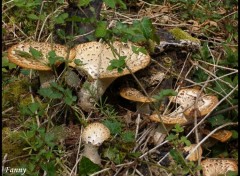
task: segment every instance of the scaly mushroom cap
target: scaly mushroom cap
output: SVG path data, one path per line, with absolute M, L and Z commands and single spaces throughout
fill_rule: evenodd
M 161 120 L 162 118 L 162 123 L 171 125 L 178 124 L 184 124 L 188 122 L 188 121 L 185 117 L 183 113 L 183 107 L 179 106 L 176 110 L 171 113 L 170 114 L 161 116 L 161 119 L 159 118 L 158 114 L 153 114 L 149 116 L 150 120 L 151 120 L 155 122 L 161 122 Z
M 191 154 L 190 155 L 188 158 L 189 161 L 197 161 L 200 157 L 201 159 L 202 153 L 202 149 L 200 145 L 197 150 L 196 150 Z M 185 151 L 190 153 L 196 146 L 198 144 L 192 144 L 189 146 L 184 147 L 184 149 Z
M 217 132 L 216 132 L 209 137 L 211 137 L 216 139 L 217 140 L 222 141 L 220 142 L 225 142 L 231 138 L 232 134 L 232 132 L 228 130 L 221 130 Z M 211 132 L 208 130 L 204 129 L 200 131 L 204 133 L 203 134 L 207 135 Z
M 100 123 L 96 122 L 88 125 L 84 130 L 82 135 L 82 139 L 85 143 L 94 145 L 95 146 L 99 146 L 106 140 L 110 137 L 110 130 L 104 125 Z
M 221 174 L 225 174 L 229 171 L 238 171 L 238 167 L 236 161 L 228 159 L 206 159 L 202 161 L 201 164 L 203 172 L 203 176 L 216 176 Z
M 218 102 L 218 98 L 215 96 L 207 96 L 203 95 L 205 96 L 200 97 L 198 103 L 198 109 L 200 113 L 201 116 L 204 116 L 210 112 L 211 112 Z M 194 108 L 194 106 L 192 106 L 192 107 L 188 109 L 185 111 L 184 112 L 185 115 L 188 116 L 190 115 Z
M 176 95 L 178 96 L 171 96 L 170 99 L 172 102 L 179 104 L 185 108 L 189 107 L 193 105 L 194 105 L 195 101 L 197 97 L 200 92 L 200 90 L 199 89 L 191 88 L 187 88 L 179 90 L 178 94 Z
M 69 64 L 70 66 L 78 68 L 84 72 L 92 79 L 113 78 L 122 76 L 130 73 L 127 68 L 124 68 L 122 72 L 120 74 L 116 69 L 109 71 L 111 70 L 107 70 L 107 67 L 111 64 L 110 61 L 114 59 L 118 59 L 118 57 L 114 55 L 112 51 L 110 46 L 106 44 L 98 42 L 90 42 L 86 43 L 80 44 L 75 47 L 75 49 L 77 53 L 75 59 L 76 60 L 80 60 L 81 64 L 81 65 L 78 66 L 73 62 Z M 126 61 L 126 65 L 130 68 L 133 73 L 139 70 L 144 68 L 149 64 L 150 60 L 150 56 L 142 53 L 137 54 L 133 53 L 132 48 L 134 46 L 131 42 L 125 43 L 123 43 L 116 41 L 114 43 L 113 41 L 113 46 L 120 55 L 121 56 L 126 56 L 128 57 L 124 60 Z
M 156 100 L 152 98 L 148 98 L 148 97 L 143 95 L 141 92 L 134 88 L 127 87 L 125 88 L 121 88 L 120 91 L 120 96 L 124 98 L 132 101 L 146 103 L 150 103 L 155 101 Z
M 62 57 L 66 59 L 68 53 L 67 51 L 67 47 L 57 44 L 52 44 L 44 42 L 36 42 L 32 41 L 34 42 L 30 42 L 20 43 L 15 45 L 8 49 L 8 60 L 24 68 L 39 70 L 51 70 L 51 67 L 47 66 L 49 62 L 47 56 L 50 51 L 54 50 L 57 56 L 58 56 Z M 31 56 L 30 50 L 30 46 L 31 47 L 42 53 L 42 57 L 38 60 L 29 56 Z M 75 57 L 75 53 L 76 54 L 74 49 L 73 49 L 71 50 L 70 51 L 69 58 L 67 59 L 71 60 Z M 27 53 L 22 53 L 25 52 Z

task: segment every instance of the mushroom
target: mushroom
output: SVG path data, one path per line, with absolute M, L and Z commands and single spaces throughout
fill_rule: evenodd
M 201 160 L 201 164 L 203 172 L 203 176 L 217 176 L 223 174 L 225 176 L 228 171 L 238 171 L 238 167 L 236 162 L 235 160 L 227 159 L 222 159 L 208 158 L 210 159 L 206 159 L 202 161 Z
M 232 134 L 232 132 L 228 130 L 221 130 L 217 132 L 216 132 L 209 137 L 211 137 L 219 141 L 223 142 L 223 143 L 227 141 L 231 138 Z M 211 132 L 210 131 L 206 129 L 202 129 L 201 131 L 203 134 L 207 135 Z
M 106 126 L 101 123 L 96 122 L 90 124 L 83 130 L 82 137 L 81 137 L 83 141 L 85 144 L 83 154 L 83 156 L 85 156 L 90 159 L 93 163 L 100 165 L 101 164 L 101 160 L 100 156 L 98 152 L 98 147 L 106 140 L 110 137 L 110 131 Z
M 150 114 L 150 109 L 149 104 L 156 101 L 154 98 L 149 98 L 143 95 L 141 92 L 134 88 L 126 87 L 125 88 L 121 88 L 120 91 L 120 96 L 126 99 L 136 102 L 136 107 L 137 111 L 141 113 Z
M 98 100 L 103 94 L 109 85 L 117 78 L 124 75 L 130 74 L 129 69 L 125 68 L 120 72 L 117 70 L 109 70 L 107 69 L 113 59 L 118 59 L 117 55 L 113 52 L 110 46 L 106 44 L 98 42 L 90 42 L 82 44 L 76 46 L 75 49 L 77 53 L 75 58 L 75 62 L 80 59 L 81 65 L 77 65 L 73 62 L 69 64 L 71 66 L 83 72 L 88 76 L 87 83 L 90 85 L 88 90 L 83 86 L 78 94 L 79 100 L 78 105 L 84 110 L 88 112 L 94 109 L 94 102 Z M 150 60 L 150 56 L 142 53 L 136 54 L 131 50 L 134 45 L 130 42 L 126 43 L 122 43 L 115 40 L 112 45 L 116 52 L 121 56 L 126 56 L 127 58 L 125 60 L 127 66 L 131 71 L 133 73 L 139 70 L 145 68 L 149 64 Z M 89 93 L 89 88 L 94 94 L 92 96 L 90 91 Z
M 187 110 L 183 111 L 186 116 L 190 116 L 194 109 L 195 102 L 198 96 L 199 96 L 198 101 L 197 103 L 198 109 L 200 113 L 200 116 L 203 116 L 207 114 L 212 111 L 215 106 L 218 102 L 218 98 L 216 96 L 210 95 L 206 95 L 203 93 L 202 93 L 199 95 L 200 91 L 199 89 L 193 88 L 185 88 L 187 89 L 182 89 L 179 91 L 177 96 L 171 96 L 170 99 L 173 102 L 179 104 Z
M 29 42 L 21 43 L 17 44 L 8 49 L 8 59 L 19 66 L 24 68 L 38 70 L 41 86 L 44 87 L 48 86 L 50 81 L 49 80 L 53 81 L 55 77 L 49 65 L 49 61 L 47 56 L 50 51 L 55 51 L 56 55 L 65 59 L 71 60 L 75 57 L 75 53 L 76 54 L 74 49 L 70 50 L 69 56 L 68 53 L 68 48 L 64 46 L 57 44 L 52 44 L 44 42 L 37 42 L 31 41 L 33 42 Z M 33 57 L 30 52 L 30 48 L 32 48 L 42 53 L 36 58 Z M 60 62 L 57 62 L 56 65 L 60 65 Z
M 188 158 L 189 161 L 197 161 L 200 157 L 201 159 L 202 153 L 202 149 L 200 145 L 197 150 L 196 150 L 192 153 L 190 152 L 192 152 L 192 151 L 196 146 L 198 144 L 191 144 L 190 146 L 186 146 L 184 147 L 184 151 L 187 152 L 191 153 L 191 154 L 190 155 Z

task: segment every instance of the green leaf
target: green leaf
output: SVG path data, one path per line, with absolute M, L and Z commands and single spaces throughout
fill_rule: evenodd
M 58 62 L 64 62 L 65 61 L 63 57 L 57 56 L 54 50 L 50 50 L 52 51 L 49 51 L 48 56 L 49 64 L 50 66 L 54 65 Z
M 154 98 L 159 101 L 160 101 L 164 100 L 162 99 L 168 96 L 176 96 L 177 95 L 177 91 L 176 93 L 173 89 L 165 89 L 161 91 L 158 93 L 159 94 L 153 96 L 153 98 Z
M 44 139 L 45 143 L 50 147 L 54 147 L 55 145 L 54 141 L 55 137 L 53 133 L 48 132 L 48 133 L 45 134 Z
M 146 55 L 147 54 L 147 50 L 143 47 L 132 46 L 132 51 L 136 54 L 142 53 Z
M 60 93 L 56 91 L 55 91 L 51 88 L 40 88 L 38 92 L 41 96 L 46 97 L 52 99 L 59 99 L 63 97 L 62 93 Z
M 183 166 L 186 166 L 186 164 L 183 158 L 184 158 L 182 154 L 180 153 L 175 149 L 171 149 L 169 153 L 170 153 L 170 154 L 174 160 L 175 161 L 179 164 Z
M 92 1 L 90 0 L 78 0 L 78 2 L 77 6 L 80 7 L 90 5 L 88 4 Z
M 173 131 L 177 132 L 175 133 L 180 133 L 184 131 L 183 127 L 180 126 L 180 124 L 176 124 L 172 130 Z
M 111 134 L 113 135 L 120 134 L 122 130 L 122 124 L 118 121 L 115 119 L 107 119 L 103 121 L 103 124 L 109 129 Z
M 63 13 L 59 15 L 55 18 L 55 23 L 58 24 L 64 24 L 66 19 L 67 19 L 69 15 L 67 14 L 69 13 Z
M 77 99 L 77 97 L 72 95 L 72 94 L 71 90 L 67 88 L 64 93 L 64 101 L 67 105 L 71 106 L 73 102 L 75 102 Z
M 188 137 L 182 136 L 180 140 L 182 142 L 187 146 L 190 146 L 191 144 L 191 142 L 186 138 Z
M 105 21 L 99 21 L 97 24 L 97 26 L 95 32 L 95 36 L 101 38 L 105 37 L 107 33 L 107 22 Z
M 42 51 L 39 51 L 31 47 L 30 47 L 29 51 L 34 58 L 38 60 L 42 58 L 41 57 L 44 55 L 40 52 Z
M 238 172 L 236 171 L 227 171 L 226 176 L 238 176 Z
M 124 142 L 128 143 L 129 142 L 135 142 L 135 134 L 131 131 L 126 131 L 122 133 L 121 136 L 121 137 L 123 141 Z
M 238 131 L 234 130 L 231 130 L 232 134 L 232 137 L 230 138 L 234 139 L 238 139 Z
M 170 133 L 166 138 L 167 140 L 172 141 L 178 138 L 178 136 L 174 134 Z
M 48 176 L 55 176 L 57 174 L 56 171 L 55 166 L 55 162 L 53 161 L 49 161 L 51 162 L 43 163 L 40 164 L 42 169 L 45 170 Z
M 34 20 L 38 20 L 40 18 L 36 15 L 34 14 L 30 14 L 29 13 L 28 18 Z
M 89 175 L 100 170 L 101 168 L 100 166 L 94 163 L 89 159 L 86 157 L 84 155 L 79 163 L 79 176 L 84 176 Z
M 110 64 L 107 68 L 107 70 L 110 70 L 117 69 L 119 73 L 120 72 L 121 73 L 125 67 L 126 65 L 126 64 L 125 60 L 127 56 L 120 56 L 119 59 L 114 59 L 110 61 Z
M 222 115 L 221 114 L 213 117 L 208 118 L 207 120 L 211 125 L 213 127 L 225 124 L 225 123 L 230 122 L 230 119 L 227 119 Z
M 126 155 L 126 153 L 119 151 L 115 146 L 114 148 L 110 148 L 106 150 L 104 150 L 103 156 L 106 158 L 108 158 L 116 164 L 121 164 L 123 161 Z

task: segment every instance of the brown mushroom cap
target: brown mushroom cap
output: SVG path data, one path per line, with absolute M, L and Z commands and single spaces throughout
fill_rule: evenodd
M 229 171 L 238 171 L 238 167 L 236 161 L 229 159 L 217 159 L 211 158 L 213 159 L 206 159 L 201 162 L 202 169 L 203 171 L 203 176 L 216 176 L 221 174 L 225 174 Z
M 161 116 L 161 118 L 160 120 L 159 115 L 157 114 L 153 114 L 149 116 L 150 120 L 154 121 L 155 122 L 161 122 L 161 119 L 162 119 L 162 123 L 171 125 L 178 124 L 184 124 L 188 122 L 188 121 L 185 117 L 183 113 L 183 107 L 179 106 L 176 110 L 171 113 L 170 114 Z
M 121 88 L 120 91 L 120 96 L 124 98 L 132 101 L 146 103 L 150 103 L 155 101 L 156 100 L 152 98 L 148 98 L 148 97 L 143 95 L 141 92 L 134 88 L 127 87 L 125 88 Z
M 217 140 L 222 141 L 220 142 L 225 142 L 231 138 L 232 134 L 232 132 L 228 130 L 221 130 L 217 132 L 216 132 L 209 137 L 211 137 L 216 139 Z M 203 134 L 207 135 L 211 132 L 208 130 L 204 129 L 200 131 L 204 133 Z
M 74 63 L 73 62 L 69 64 L 70 66 L 78 68 L 83 71 L 92 79 L 113 78 L 122 76 L 130 73 L 128 69 L 124 68 L 122 72 L 120 74 L 116 69 L 112 70 L 107 70 L 107 67 L 111 64 L 110 61 L 114 59 L 118 59 L 119 58 L 115 55 L 113 53 L 110 46 L 106 44 L 98 42 L 87 42 L 89 43 L 85 43 L 75 46 L 76 54 L 75 60 L 80 60 L 82 65 L 78 66 Z M 113 41 L 113 46 L 120 55 L 121 56 L 126 56 L 128 57 L 124 60 L 126 61 L 126 65 L 129 67 L 132 72 L 135 72 L 146 67 L 149 64 L 150 60 L 150 56 L 142 53 L 137 54 L 133 53 L 132 48 L 132 46 L 134 46 L 131 42 L 125 43 L 123 43 L 116 41 L 114 43 Z
M 205 95 L 201 97 L 200 96 L 198 103 L 198 109 L 200 113 L 201 116 L 204 116 L 210 112 L 211 112 L 218 102 L 218 98 L 215 96 L 210 96 L 212 95 L 205 96 Z M 189 116 L 192 111 L 193 111 L 194 107 L 193 105 L 192 107 L 191 107 L 185 111 L 184 112 L 185 115 L 188 116 Z
M 202 153 L 202 149 L 200 145 L 197 150 L 196 150 L 191 154 L 190 155 L 188 158 L 189 161 L 197 161 L 200 157 L 201 159 Z M 185 151 L 190 153 L 196 146 L 198 144 L 192 144 L 189 146 L 184 147 L 184 149 Z
M 96 122 L 88 125 L 84 130 L 82 134 L 82 139 L 85 143 L 94 145 L 95 146 L 99 146 L 106 140 L 110 137 L 110 131 L 106 126 L 101 123 Z
M 47 56 L 50 51 L 54 50 L 57 56 L 59 56 L 65 58 L 67 57 L 68 51 L 67 47 L 57 44 L 52 44 L 44 42 L 36 42 L 32 41 L 34 42 L 30 42 L 20 43 L 15 45 L 8 49 L 8 60 L 24 68 L 39 70 L 51 70 L 51 68 L 46 64 L 48 64 L 48 60 Z M 30 47 L 31 47 L 41 52 L 43 56 L 38 60 L 33 58 L 28 58 L 17 52 L 20 51 L 25 52 L 29 54 L 30 54 Z M 70 52 L 69 56 L 69 60 L 71 60 L 75 57 L 75 53 L 76 54 L 74 49 L 73 48 Z

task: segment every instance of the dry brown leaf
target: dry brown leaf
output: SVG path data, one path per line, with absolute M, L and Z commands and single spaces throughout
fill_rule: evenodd
M 220 7 L 219 8 L 216 12 L 217 13 L 221 15 L 226 13 L 226 10 L 224 8 Z

